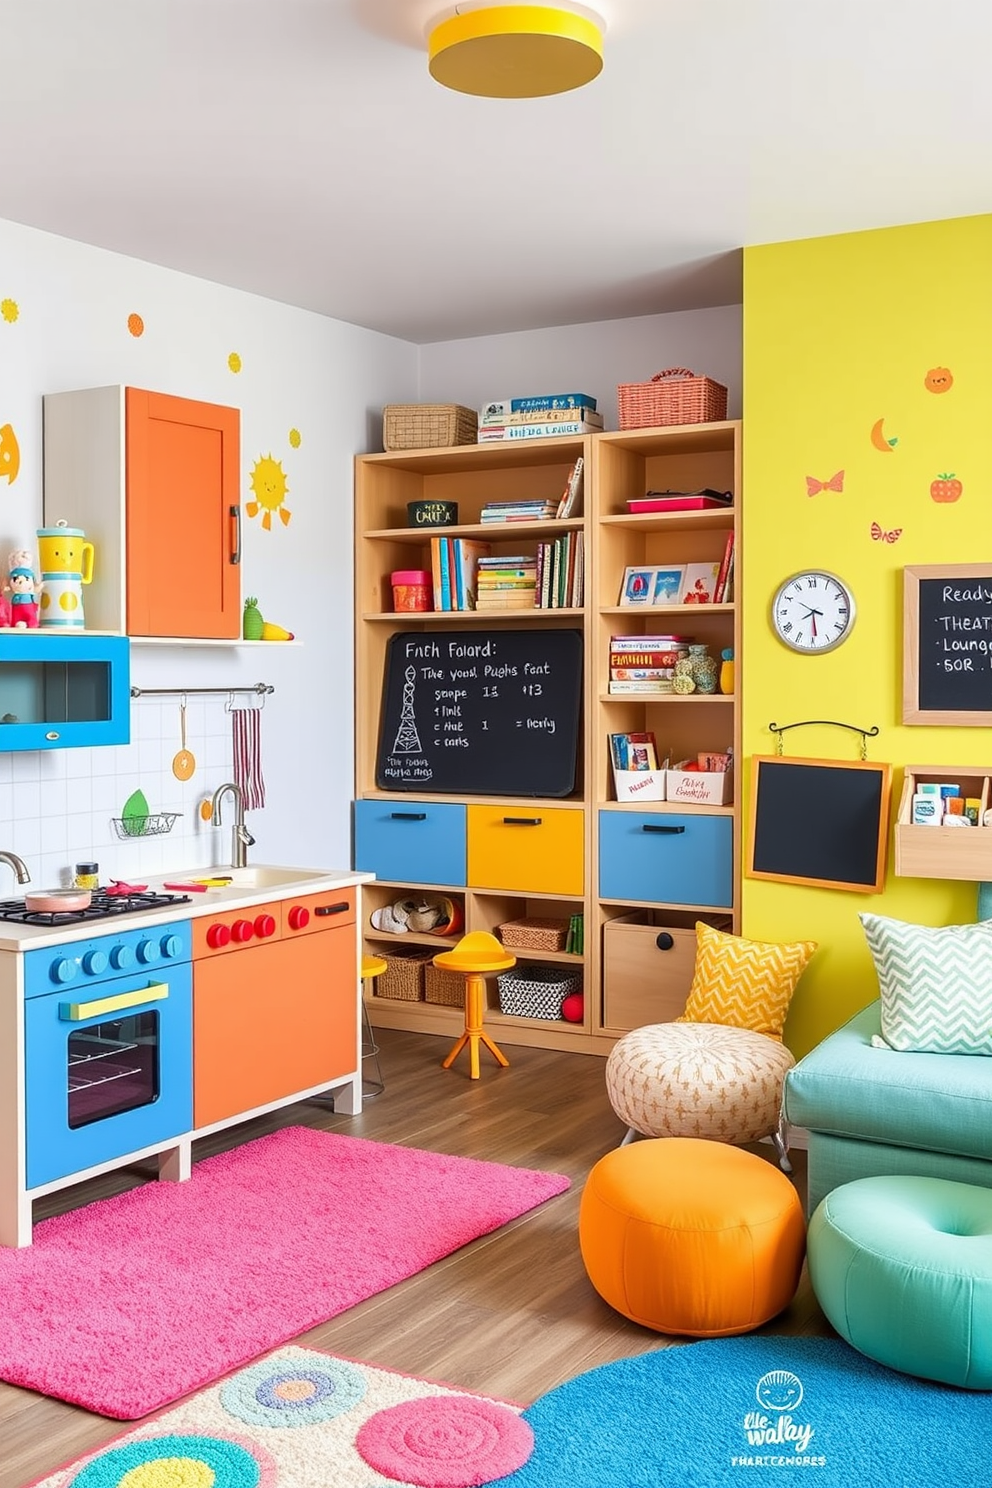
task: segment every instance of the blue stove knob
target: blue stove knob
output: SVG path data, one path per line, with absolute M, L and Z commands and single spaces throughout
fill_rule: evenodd
M 145 964 L 153 963 L 159 959 L 160 953 L 159 945 L 156 942 L 149 940 L 140 941 L 137 947 L 137 956 L 139 961 Z
M 182 950 L 182 941 L 180 937 L 174 934 L 162 937 L 161 946 L 162 955 L 166 958 L 173 958 L 179 956 Z
M 108 961 L 106 953 L 101 950 L 92 950 L 85 953 L 82 959 L 83 970 L 89 975 L 97 976 L 102 974 L 107 969 Z
M 53 980 L 57 983 L 66 984 L 77 975 L 77 964 L 74 960 L 67 958 L 59 958 L 51 964 L 50 973 Z
M 128 945 L 117 945 L 110 951 L 110 961 L 113 968 L 119 970 L 126 970 L 134 964 L 134 954 L 132 948 Z

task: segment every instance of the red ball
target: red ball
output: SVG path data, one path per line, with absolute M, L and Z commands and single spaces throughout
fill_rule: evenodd
M 584 1015 L 584 999 L 582 991 L 577 991 L 566 996 L 562 1002 L 561 1015 L 564 1020 L 575 1023 L 581 1022 Z

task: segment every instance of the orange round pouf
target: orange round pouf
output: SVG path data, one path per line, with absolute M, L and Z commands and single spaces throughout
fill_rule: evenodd
M 741 1148 L 702 1139 L 660 1138 L 636 1141 L 607 1153 L 591 1170 L 580 1203 L 579 1235 L 582 1258 L 592 1285 L 609 1305 L 638 1324 L 666 1333 L 706 1338 L 743 1333 L 758 1327 L 783 1310 L 796 1293 L 805 1252 L 806 1227 L 800 1198 L 783 1171 Z

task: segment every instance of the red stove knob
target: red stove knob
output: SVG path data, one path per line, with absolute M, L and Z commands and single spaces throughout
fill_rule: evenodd
M 304 928 L 308 925 L 310 917 L 310 912 L 306 907 L 297 905 L 291 908 L 288 915 L 288 923 L 291 930 L 300 930 Z
M 225 923 L 215 923 L 208 928 L 206 936 L 207 945 L 212 949 L 219 949 L 227 946 L 231 939 L 231 930 Z
M 270 914 L 262 914 L 257 916 L 254 922 L 254 932 L 260 938 L 267 938 L 272 936 L 276 929 L 276 922 L 274 917 Z
M 251 940 L 254 934 L 254 930 L 251 922 L 247 920 L 236 920 L 231 928 L 231 934 L 232 938 L 236 943 L 243 944 Z

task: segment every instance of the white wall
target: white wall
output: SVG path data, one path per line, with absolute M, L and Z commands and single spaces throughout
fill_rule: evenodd
M 705 310 L 548 328 L 502 335 L 429 344 L 420 348 L 420 400 L 427 402 L 455 402 L 475 409 L 489 399 L 561 391 L 586 392 L 596 397 L 607 429 L 617 429 L 617 384 L 646 381 L 656 373 L 675 365 L 712 378 L 728 387 L 728 417 L 740 417 L 742 396 L 742 305 L 732 305 Z
M 352 543 L 353 453 L 380 448 L 381 404 L 417 400 L 417 349 L 408 343 L 15 224 L 0 222 L 0 426 L 11 423 L 21 448 L 21 468 L 14 483 L 0 477 L 0 566 L 14 547 L 36 549 L 35 532 L 42 518 L 41 422 L 43 393 L 121 383 L 242 408 L 242 498 L 249 501 L 251 469 L 264 454 L 279 461 L 288 483 L 289 525 L 276 519 L 270 532 L 245 516 L 243 594 L 258 594 L 262 614 L 294 631 L 302 645 L 243 649 L 132 646 L 132 682 L 149 687 L 234 686 L 263 680 L 276 686 L 261 718 L 266 808 L 249 816 L 256 860 L 345 868 L 350 862 L 350 803 L 353 786 Z M 0 845 L 25 857 L 35 886 L 59 883 L 77 859 L 97 858 L 103 880 L 229 862 L 230 834 L 202 824 L 196 810 L 203 797 L 232 776 L 231 725 L 223 699 L 189 700 L 189 743 L 199 766 L 187 785 L 176 780 L 168 766 L 179 745 L 179 700 L 137 699 L 132 704 L 132 744 L 120 747 L 0 754 Z M 154 810 L 184 813 L 170 835 L 119 843 L 110 823 L 138 785 Z M 181 553 L 183 534 L 169 531 L 166 513 L 163 542 Z M 140 338 L 129 333 L 127 318 L 136 312 L 145 324 Z M 0 867 L 0 898 L 16 892 Z M 231 351 L 242 359 L 237 375 L 227 365 Z M 291 427 L 301 431 L 298 449 L 288 442 Z M 97 551 L 94 584 L 100 583 L 100 555 Z

